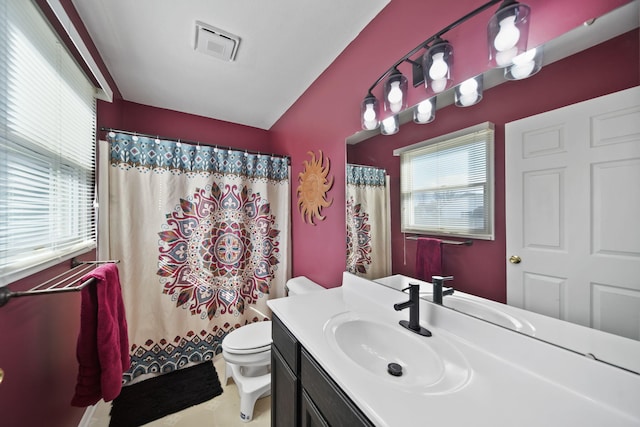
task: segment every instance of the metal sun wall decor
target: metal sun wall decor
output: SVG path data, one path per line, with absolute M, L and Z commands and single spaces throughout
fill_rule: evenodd
M 306 160 L 303 162 L 304 170 L 298 174 L 299 185 L 297 189 L 298 207 L 305 222 L 315 225 L 314 220 L 314 216 L 323 221 L 326 217 L 320 214 L 322 209 L 331 206 L 333 199 L 327 201 L 326 194 L 332 187 L 334 180 L 333 175 L 328 181 L 327 179 L 330 169 L 330 160 L 326 157 L 326 165 L 324 165 L 323 153 L 319 149 L 319 157 L 316 159 L 314 152 L 309 151 L 308 153 L 311 157 L 310 161 Z

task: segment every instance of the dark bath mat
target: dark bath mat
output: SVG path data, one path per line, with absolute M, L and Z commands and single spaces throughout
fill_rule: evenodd
M 216 371 L 212 362 L 205 362 L 197 365 L 152 378 L 130 386 L 123 387 L 119 396 L 113 400 L 110 415 L 110 427 L 136 427 L 211 399 L 221 394 L 223 391 Z

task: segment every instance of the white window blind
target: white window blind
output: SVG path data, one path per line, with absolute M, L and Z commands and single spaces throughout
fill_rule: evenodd
M 16 0 L 4 0 L 0 9 L 0 286 L 9 283 L 95 247 L 94 191 L 96 106 L 95 89 L 32 1 Z
M 401 156 L 401 200 L 402 208 L 401 227 L 403 232 L 411 233 L 456 236 L 483 239 L 494 239 L 493 208 L 493 151 L 494 133 L 492 124 L 486 123 L 459 132 L 419 143 L 396 151 Z

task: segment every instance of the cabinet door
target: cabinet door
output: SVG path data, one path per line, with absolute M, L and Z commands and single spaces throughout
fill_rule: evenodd
M 329 427 L 329 425 L 324 419 L 315 405 L 311 400 L 307 393 L 304 390 L 302 393 L 301 412 L 302 410 L 301 419 L 301 427 Z
M 313 402 L 315 406 L 327 423 L 332 426 L 365 427 L 373 427 L 373 425 L 330 377 L 317 363 L 309 353 L 302 346 L 301 351 L 301 379 L 303 388 Z
M 272 393 L 271 422 L 272 426 L 285 427 L 296 427 L 299 425 L 297 420 L 298 384 L 298 379 L 288 366 L 283 357 L 274 345 L 272 345 L 271 355 L 271 395 Z

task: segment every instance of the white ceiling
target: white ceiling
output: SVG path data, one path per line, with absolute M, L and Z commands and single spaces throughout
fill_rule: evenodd
M 390 0 L 335 0 L 313 1 L 287 0 L 133 0 L 72 0 L 101 56 L 125 100 L 264 129 L 269 129 L 304 92 Z M 223 61 L 194 50 L 196 20 L 241 37 L 235 62 Z

